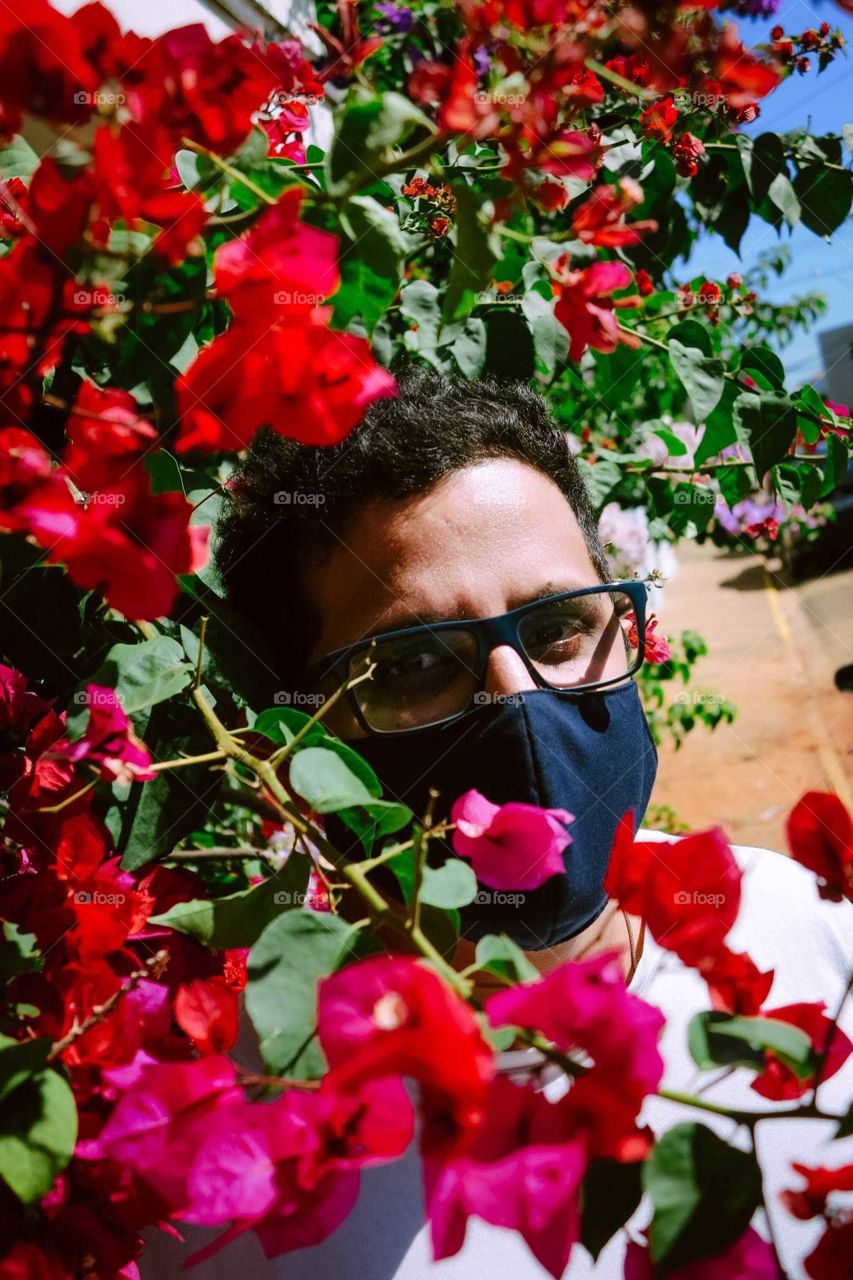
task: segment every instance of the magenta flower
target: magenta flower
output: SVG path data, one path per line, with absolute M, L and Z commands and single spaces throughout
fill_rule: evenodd
M 138 739 L 114 689 L 90 684 L 83 696 L 89 708 L 89 720 L 83 737 L 73 742 L 65 738 L 53 745 L 47 758 L 75 763 L 85 760 L 96 766 L 100 780 L 125 783 L 149 780 L 157 775 L 150 768 L 151 760 L 145 745 Z
M 456 828 L 452 838 L 454 850 L 461 857 L 469 860 L 479 881 L 497 890 L 535 889 L 553 875 L 564 874 L 563 851 L 572 841 L 564 826 L 573 820 L 573 816 L 563 809 L 543 809 L 530 804 L 511 802 L 502 806 L 493 804 L 475 790 L 470 790 L 454 802 L 450 817 Z
M 534 983 L 521 985 L 488 998 L 484 1009 L 493 1026 L 514 1025 L 539 1031 L 563 1051 L 582 1049 L 594 1060 L 598 1074 L 638 1101 L 657 1087 L 663 1072 L 663 1061 L 656 1045 L 665 1020 L 659 1010 L 627 992 L 618 953 L 612 950 L 581 961 L 568 961 Z
M 472 1146 L 460 1157 L 444 1163 L 428 1162 L 424 1171 L 435 1261 L 455 1255 L 463 1245 L 469 1216 L 476 1216 L 493 1225 L 518 1231 L 540 1263 L 555 1278 L 562 1276 L 579 1233 L 579 1190 L 586 1166 L 585 1141 L 565 1107 L 549 1103 L 541 1092 L 514 1084 L 500 1076 L 492 1083 L 483 1124 Z

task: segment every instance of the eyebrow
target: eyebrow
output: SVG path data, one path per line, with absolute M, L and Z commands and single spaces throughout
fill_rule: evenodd
M 467 622 L 480 621 L 481 617 L 472 617 L 468 611 L 460 607 L 441 613 L 423 612 L 408 620 L 393 622 L 367 634 L 362 638 L 366 640 L 398 631 L 434 626 L 447 622 Z M 608 585 L 598 581 L 594 583 L 586 583 L 575 580 L 564 580 L 560 583 L 548 582 L 536 591 L 511 598 L 513 602 L 505 612 L 511 612 L 526 605 L 551 598 L 569 592 L 581 591 L 592 586 L 603 586 Z

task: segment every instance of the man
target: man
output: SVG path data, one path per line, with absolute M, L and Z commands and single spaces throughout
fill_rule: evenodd
M 544 403 L 528 387 L 447 379 L 430 370 L 413 368 L 400 375 L 400 397 L 373 404 L 353 437 L 328 450 L 310 449 L 269 434 L 257 440 L 238 471 L 220 530 L 218 561 L 233 604 L 273 637 L 285 690 L 331 688 L 373 664 L 375 671 L 332 710 L 328 724 L 373 763 L 388 792 L 422 812 L 431 786 L 439 791 L 439 812 L 472 786 L 496 803 L 519 799 L 573 814 L 564 871 L 518 901 L 483 892 L 466 912 L 456 963 L 470 964 L 475 938 L 501 929 L 519 942 L 542 973 L 575 956 L 620 947 L 630 990 L 663 1009 L 668 1021 L 662 1044 L 669 1089 L 693 1091 L 698 1073 L 686 1050 L 686 1023 L 709 1003 L 705 983 L 647 936 L 643 923 L 608 903 L 603 884 L 616 823 L 629 808 L 640 822 L 653 784 L 657 756 L 632 677 L 642 656 L 643 589 L 636 584 L 612 584 L 590 504 L 564 436 L 550 421 Z M 519 1237 L 473 1219 L 460 1254 L 433 1266 L 423 1216 L 418 1162 L 414 1151 L 398 1163 L 364 1172 L 361 1197 L 351 1217 L 321 1246 L 267 1262 L 252 1238 L 198 1268 L 199 1280 L 241 1275 L 319 1280 L 473 1280 L 483 1275 L 538 1280 L 545 1274 Z M 744 875 L 741 913 L 727 942 L 776 974 L 766 1008 L 817 999 L 836 1010 L 853 960 L 850 907 L 819 901 L 814 877 L 778 854 L 738 849 Z M 837 1164 L 844 1157 L 826 1122 L 771 1121 L 756 1132 L 777 1239 L 791 1276 L 802 1274 L 800 1260 L 815 1241 L 816 1227 L 791 1218 L 778 1203 L 778 1190 L 796 1183 L 790 1160 Z M 568 1277 L 621 1275 L 626 1236 L 618 1234 L 595 1266 L 580 1246 L 572 1253 Z M 757 1109 L 748 1074 L 735 1071 L 702 1095 L 725 1106 Z M 655 1128 L 708 1117 L 657 1099 L 642 1117 Z M 822 1086 L 822 1106 L 843 1112 L 851 1074 L 843 1071 Z M 517 1052 L 503 1056 L 504 1070 L 523 1070 L 531 1058 Z M 733 1135 L 729 1121 L 709 1117 L 723 1135 Z M 646 1223 L 642 1207 L 632 1230 Z

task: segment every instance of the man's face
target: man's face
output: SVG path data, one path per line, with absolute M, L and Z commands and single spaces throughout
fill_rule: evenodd
M 576 517 L 558 487 L 540 471 L 512 459 L 494 459 L 472 465 L 445 478 L 428 493 L 401 500 L 375 503 L 362 510 L 337 546 L 311 573 L 311 589 L 321 620 L 321 631 L 307 662 L 380 631 L 453 619 L 488 617 L 504 613 L 542 595 L 595 585 L 599 580 Z M 499 646 L 491 652 L 484 689 L 491 694 L 524 692 L 536 687 L 520 656 L 510 646 Z M 340 702 L 329 714 L 327 725 L 344 738 L 359 737 L 362 731 Z

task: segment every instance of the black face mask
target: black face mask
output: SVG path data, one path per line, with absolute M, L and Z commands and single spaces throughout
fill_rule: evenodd
M 496 805 L 514 801 L 567 810 L 575 816 L 568 828 L 572 841 L 563 853 L 566 874 L 553 876 L 537 889 L 525 891 L 522 902 L 484 887 L 476 901 L 462 910 L 462 934 L 475 941 L 487 933 L 504 932 L 527 951 L 541 949 L 577 935 L 600 915 L 607 902 L 603 884 L 616 827 L 628 808 L 633 810 L 636 830 L 646 809 L 656 773 L 657 753 L 634 681 L 590 694 L 540 690 L 509 696 L 505 702 L 479 706 L 451 725 L 402 737 L 358 739 L 350 744 L 373 766 L 389 798 L 403 800 L 419 816 L 425 813 L 430 786 L 440 792 L 434 816 L 446 819 L 455 799 L 473 787 Z M 358 857 L 353 836 L 336 821 L 329 825 L 329 836 L 343 852 Z M 441 860 L 453 850 L 445 847 Z

